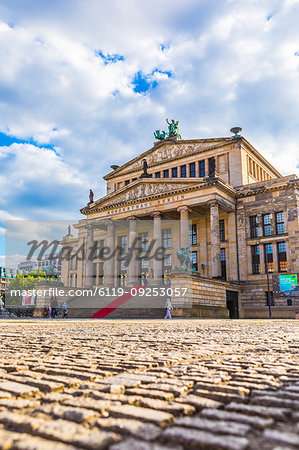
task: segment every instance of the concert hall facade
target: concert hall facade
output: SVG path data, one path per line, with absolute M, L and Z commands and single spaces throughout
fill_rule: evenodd
M 65 286 L 72 287 L 159 285 L 171 286 L 171 289 L 187 287 L 188 312 L 184 311 L 178 298 L 172 297 L 175 315 L 180 316 L 219 318 L 257 318 L 268 317 L 269 300 L 273 318 L 294 318 L 299 306 L 282 296 L 273 296 L 272 277 L 281 274 L 297 274 L 299 270 L 299 197 L 298 193 L 299 181 L 296 175 L 283 176 L 243 137 L 236 133 L 233 137 L 184 140 L 178 135 L 155 141 L 153 147 L 121 166 L 112 166 L 113 170 L 103 177 L 107 184 L 107 194 L 99 199 L 91 198 L 87 206 L 80 209 L 84 217 L 75 227 L 79 237 L 74 237 L 69 231 L 60 244 L 70 247 L 74 253 L 83 244 L 90 249 L 97 241 L 99 248 L 120 245 L 122 250 L 122 258 L 103 258 L 103 253 L 98 252 L 92 260 L 62 260 L 62 280 Z M 192 259 L 192 270 L 183 270 L 177 255 L 178 249 L 188 248 Z M 128 262 L 125 257 L 135 239 L 140 239 L 142 255 L 137 261 L 133 258 Z M 160 245 L 164 250 L 163 258 L 150 258 L 147 250 L 153 240 L 153 250 Z M 269 280 L 269 288 L 267 284 L 267 271 Z

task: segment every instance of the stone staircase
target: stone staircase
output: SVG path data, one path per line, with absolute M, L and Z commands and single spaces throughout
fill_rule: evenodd
M 117 318 L 122 319 L 132 318 L 149 319 L 162 319 L 165 315 L 165 310 L 166 296 L 161 295 L 159 296 L 146 296 L 136 295 L 132 297 L 120 306 L 113 305 L 113 302 L 117 302 L 118 296 L 101 296 L 97 295 L 92 297 L 73 297 L 67 300 L 70 318 L 89 318 L 102 309 L 103 317 L 100 318 L 114 319 Z

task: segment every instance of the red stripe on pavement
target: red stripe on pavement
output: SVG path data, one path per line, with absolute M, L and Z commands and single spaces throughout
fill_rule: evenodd
M 133 288 L 128 292 L 126 292 L 121 296 L 115 299 L 104 307 L 89 317 L 92 318 L 104 318 L 129 300 L 133 297 L 132 292 L 131 294 L 132 289 L 137 289 L 135 290 L 140 291 L 138 290 L 145 287 L 143 286 L 136 286 Z

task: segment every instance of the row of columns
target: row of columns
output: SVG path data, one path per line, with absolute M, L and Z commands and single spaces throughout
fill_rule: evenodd
M 211 246 L 211 277 L 218 277 L 221 275 L 220 250 L 219 216 L 219 205 L 217 201 L 209 202 L 210 210 Z M 177 209 L 180 214 L 180 248 L 189 246 L 189 215 L 190 209 L 186 206 L 182 206 Z M 153 254 L 162 246 L 162 213 L 158 211 L 153 213 L 154 224 L 153 235 L 154 239 Z M 104 263 L 104 273 L 105 285 L 110 286 L 114 286 L 114 258 L 109 258 Z M 127 268 L 128 284 L 136 284 L 137 276 L 137 266 L 135 257 L 136 250 L 134 250 Z M 134 215 L 128 218 L 129 222 L 129 230 L 128 249 L 132 249 L 134 243 L 138 237 L 137 230 L 137 219 Z M 115 226 L 113 221 L 109 218 L 107 228 L 107 236 L 105 246 L 114 250 L 115 234 Z M 155 283 L 161 283 L 163 272 L 163 263 L 161 258 L 154 260 L 153 274 Z M 95 277 L 95 265 L 92 260 L 87 259 L 86 264 L 86 285 L 91 286 Z M 91 224 L 87 228 L 87 239 L 86 244 L 88 249 L 92 248 L 94 242 L 93 237 L 93 228 Z

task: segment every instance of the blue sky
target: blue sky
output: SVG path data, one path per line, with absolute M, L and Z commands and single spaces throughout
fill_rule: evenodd
M 121 164 L 152 146 L 154 130 L 165 128 L 165 117 L 179 119 L 182 138 L 196 138 L 230 136 L 229 129 L 237 125 L 243 127 L 243 135 L 284 174 L 298 173 L 299 135 L 299 0 L 293 0 L 190 0 L 141 2 L 137 0 L 55 0 L 49 2 L 37 0 L 0 0 L 0 57 L 2 62 L 0 76 L 0 264 L 3 263 L 5 220 L 23 219 L 42 220 L 75 220 L 80 218 L 79 210 L 88 200 L 89 187 L 93 189 L 97 198 L 105 194 L 105 184 L 101 177 L 110 171 L 110 164 Z

